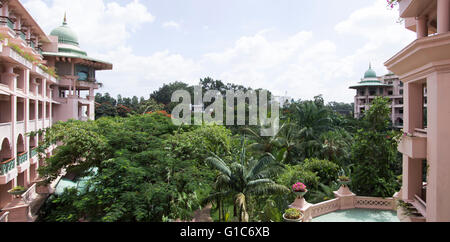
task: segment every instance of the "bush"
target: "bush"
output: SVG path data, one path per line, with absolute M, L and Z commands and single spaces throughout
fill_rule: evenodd
M 300 165 L 294 165 L 296 166 L 287 165 L 285 170 L 282 174 L 281 173 L 277 179 L 277 183 L 280 184 L 284 185 L 290 188 L 294 184 L 298 182 L 302 182 L 306 185 L 308 190 L 315 189 L 318 187 L 319 183 L 320 183 L 319 178 L 314 172 L 304 169 L 305 168 Z
M 339 171 L 339 166 L 336 164 L 327 160 L 321 160 L 314 158 L 310 159 L 306 159 L 302 165 L 305 170 L 313 172 L 319 177 L 320 183 L 327 184 L 327 185 L 337 180 Z
M 285 217 L 288 219 L 297 219 L 301 218 L 302 215 L 299 209 L 294 208 L 290 208 L 285 211 Z

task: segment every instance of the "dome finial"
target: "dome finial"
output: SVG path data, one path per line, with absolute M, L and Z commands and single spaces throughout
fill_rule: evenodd
M 371 62 L 369 62 L 369 69 L 372 69 Z
M 66 13 L 65 11 L 64 16 L 63 25 L 67 25 L 67 18 Z

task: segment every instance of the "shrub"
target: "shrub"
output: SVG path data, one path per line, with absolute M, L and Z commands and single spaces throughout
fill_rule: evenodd
M 318 187 L 319 183 L 319 177 L 313 172 L 305 169 L 300 165 L 290 166 L 292 165 L 287 165 L 285 171 L 281 174 L 279 175 L 277 179 L 277 183 L 280 184 L 290 187 L 294 184 L 298 182 L 302 182 L 304 184 L 309 188 L 314 189 Z
M 339 166 L 336 164 L 327 160 L 321 160 L 314 158 L 310 159 L 306 159 L 302 165 L 305 170 L 310 171 L 316 173 L 320 180 L 320 183 L 326 184 L 330 184 L 332 182 L 337 180 L 339 171 Z
M 301 218 L 302 215 L 300 210 L 295 208 L 290 208 L 285 211 L 285 217 L 288 219 L 297 219 Z

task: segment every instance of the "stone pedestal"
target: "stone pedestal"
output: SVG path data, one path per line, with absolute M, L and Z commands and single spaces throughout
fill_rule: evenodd
M 303 214 L 304 215 L 303 220 L 303 222 L 308 222 L 312 220 L 312 216 L 311 216 L 309 208 L 313 205 L 309 203 L 303 198 L 305 197 L 297 197 L 295 201 L 290 205 L 289 204 L 289 208 L 296 208 L 300 210 Z
M 351 209 L 355 208 L 354 202 L 355 200 L 356 195 L 350 191 L 350 189 L 346 186 L 342 185 L 339 190 L 334 192 L 335 197 L 338 198 L 339 198 L 339 205 L 340 205 L 339 209 L 343 210 L 347 209 Z
M 297 197 L 295 201 L 290 205 L 291 208 L 295 208 L 302 209 L 305 205 L 306 203 L 307 205 L 306 199 L 305 201 L 304 197 Z

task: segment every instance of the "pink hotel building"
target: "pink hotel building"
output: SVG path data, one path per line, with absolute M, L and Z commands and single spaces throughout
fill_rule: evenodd
M 398 0 L 400 15 L 405 21 L 405 27 L 417 33 L 417 39 L 404 48 L 385 63 L 386 67 L 398 76 L 404 84 L 404 135 L 398 149 L 403 155 L 403 185 L 398 197 L 409 202 L 422 214 L 426 221 L 450 221 L 450 0 Z M 425 110 L 425 93 L 427 89 L 427 107 Z
M 94 119 L 94 91 L 100 87 L 95 77 L 96 70 L 112 70 L 112 64 L 89 57 L 79 46 L 77 35 L 68 26 L 65 17 L 63 24 L 47 35 L 18 0 L 1 0 L 0 5 L 0 140 L 1 144 L 0 157 L 0 210 L 7 211 L 12 207 L 18 205 L 16 199 L 7 191 L 17 186 L 31 188 L 38 178 L 37 170 L 43 161 L 38 159 L 35 148 L 43 137 L 28 137 L 27 133 L 44 129 L 56 122 L 71 119 L 85 120 Z M 48 156 L 52 151 L 48 150 Z

